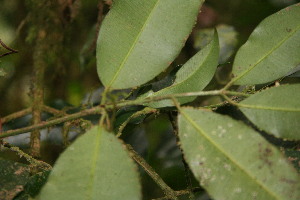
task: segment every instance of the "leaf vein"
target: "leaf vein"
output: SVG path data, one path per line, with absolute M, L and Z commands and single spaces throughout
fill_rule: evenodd
M 234 164 L 243 171 L 253 180 L 259 185 L 267 191 L 271 196 L 275 197 L 275 199 L 280 199 L 279 197 L 267 188 L 266 189 L 265 185 L 260 182 L 257 178 L 252 176 L 246 169 L 237 162 L 236 161 L 236 160 L 226 153 L 219 145 L 209 138 L 201 128 L 197 125 L 195 121 L 188 116 L 185 112 L 180 109 L 180 113 L 188 120 L 197 131 L 213 145 L 225 156 Z
M 117 71 L 110 82 L 107 87 L 110 87 L 114 82 L 117 78 L 120 72 L 124 66 L 129 57 L 131 53 L 134 49 L 136 45 L 138 42 L 138 41 L 146 26 L 148 21 L 149 21 L 153 12 L 157 7 L 160 1 L 161 0 L 157 0 L 157 1 L 151 10 L 148 17 L 147 18 L 142 27 L 140 31 L 136 37 L 136 38 L 133 43 L 131 47 L 126 55 L 124 59 L 120 65 Z

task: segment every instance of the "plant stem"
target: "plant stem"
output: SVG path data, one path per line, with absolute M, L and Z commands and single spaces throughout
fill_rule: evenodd
M 31 156 L 27 154 L 21 150 L 19 148 L 12 145 L 6 142 L 5 143 L 4 141 L 3 146 L 8 148 L 12 151 L 16 152 L 20 157 L 24 157 L 31 165 L 36 166 L 45 170 L 49 170 L 52 169 L 52 166 L 45 162 L 38 160 L 37 160 Z
M 44 79 L 44 75 L 47 64 L 46 64 L 43 56 L 44 56 L 45 51 L 44 42 L 44 38 L 40 36 L 37 40 L 33 57 L 33 70 L 34 74 L 33 77 L 32 96 L 31 94 L 32 100 L 32 124 L 35 125 L 39 124 L 42 120 L 41 118 L 43 102 L 44 92 L 43 83 Z M 34 157 L 40 157 L 40 130 L 36 129 L 32 131 L 30 139 L 30 143 L 31 155 Z
M 122 126 L 120 126 L 117 134 L 116 137 L 120 137 L 121 136 L 123 131 L 126 126 L 132 119 L 142 115 L 146 115 L 146 114 L 158 112 L 156 111 L 158 110 L 153 108 L 147 107 L 135 113 L 129 117 L 127 118 L 125 122 L 120 125 Z
M 65 115 L 66 113 L 60 110 L 58 110 L 54 108 L 44 105 L 42 105 L 42 110 L 49 113 L 54 115 L 61 116 Z
M 171 99 L 176 100 L 175 97 L 197 96 L 220 95 L 224 96 L 224 93 L 235 95 L 245 96 L 245 94 L 243 93 L 227 91 L 218 90 L 215 90 L 211 91 L 205 91 L 197 92 L 183 93 L 171 95 L 167 95 L 154 97 L 149 97 L 144 99 L 130 100 L 123 101 L 117 102 L 114 104 L 111 103 L 107 104 L 103 104 L 99 106 L 89 109 L 84 110 L 73 114 L 64 116 L 60 118 L 44 122 L 42 122 L 38 124 L 27 127 L 14 130 L 11 130 L 4 132 L 0 135 L 0 139 L 3 138 L 16 135 L 35 130 L 40 129 L 51 126 L 68 121 L 69 121 L 80 118 L 84 116 L 96 114 L 100 114 L 100 113 L 104 115 L 106 109 L 112 109 L 133 105 L 141 105 L 154 101 L 158 101 L 166 99 Z M 104 121 L 107 116 L 103 116 L 102 119 L 102 123 L 104 123 Z M 9 116 L 5 117 L 6 118 Z
M 240 92 L 231 91 L 225 90 L 223 93 L 223 94 L 235 96 L 241 96 L 248 97 L 252 95 Z
M 210 91 L 206 91 L 194 92 L 182 93 L 174 94 L 159 96 L 149 97 L 142 99 L 130 100 L 124 101 L 117 103 L 116 104 L 117 107 L 120 107 L 132 105 L 141 105 L 152 102 L 153 101 L 158 101 L 162 100 L 175 98 L 180 97 L 200 96 L 219 95 L 220 95 L 222 91 L 223 90 L 214 90 Z
M 18 51 L 13 49 L 9 47 L 3 42 L 2 41 L 0 38 L 0 45 L 6 49 L 10 51 L 6 53 L 0 55 L 0 57 L 3 57 L 9 55 L 9 54 L 18 53 Z
M 15 119 L 19 118 L 31 113 L 32 109 L 31 107 L 29 108 L 27 108 L 23 110 L 13 113 L 2 118 L 1 117 L 1 121 L 3 124 Z
M 191 192 L 189 189 L 183 190 L 175 191 L 176 195 L 179 196 L 186 195 L 192 192 L 193 193 L 197 192 L 202 191 L 202 189 L 198 187 L 194 188 L 192 188 Z M 168 200 L 168 197 L 164 197 L 160 198 L 152 199 L 153 200 Z
M 167 198 L 170 199 L 176 200 L 178 199 L 175 191 L 168 186 L 162 179 L 147 162 L 135 151 L 134 150 L 131 145 L 127 144 L 126 146 L 130 153 L 132 158 L 141 166 L 156 183 L 156 184 L 160 186 Z
M 0 135 L 0 139 L 3 138 L 16 135 L 23 133 L 29 132 L 31 131 L 40 129 L 52 126 L 58 124 L 76 119 L 89 115 L 97 114 L 101 114 L 103 112 L 103 108 L 99 106 L 95 107 L 90 109 L 84 110 L 80 112 L 64 116 L 60 118 L 51 120 L 50 121 L 42 122 L 38 124 L 22 128 L 13 130 L 11 130 L 4 132 Z
M 205 106 L 202 107 L 205 108 L 209 109 L 214 110 L 227 104 L 229 103 L 227 101 L 223 101 L 223 102 L 216 104 Z

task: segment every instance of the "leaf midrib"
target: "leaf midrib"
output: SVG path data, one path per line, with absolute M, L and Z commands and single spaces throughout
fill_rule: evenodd
M 270 107 L 266 106 L 266 107 L 258 105 L 245 104 L 239 103 L 238 105 L 241 107 L 245 108 L 249 108 L 263 110 L 281 111 L 284 112 L 300 112 L 300 109 L 289 108 L 279 107 Z
M 300 26 L 297 26 L 296 29 L 289 34 L 284 39 L 277 44 L 279 45 L 276 45 L 260 59 L 251 67 L 246 70 L 238 76 L 235 78 L 234 79 L 232 82 L 233 83 L 237 81 L 243 77 L 248 73 L 251 71 L 260 63 L 276 50 L 286 41 L 291 38 L 294 34 L 294 32 L 295 34 L 298 30 L 299 32 Z
M 129 57 L 131 53 L 135 48 L 135 47 L 139 40 L 141 35 L 143 32 L 146 26 L 148 21 L 150 20 L 152 15 L 154 11 L 157 7 L 160 1 L 161 0 L 157 0 L 155 4 L 151 10 L 148 17 L 147 18 L 142 27 L 140 31 L 136 37 L 136 38 L 133 43 L 131 47 L 126 55 L 124 59 L 120 65 L 117 71 L 110 82 L 107 86 L 108 88 L 114 83 L 118 76 L 120 72 L 123 68 Z
M 197 125 L 195 121 L 188 116 L 182 109 L 180 109 L 180 113 L 187 119 L 198 132 L 212 144 L 225 156 L 233 163 L 239 168 L 243 171 L 254 181 L 268 192 L 271 196 L 275 197 L 275 199 L 280 199 L 279 197 L 267 188 L 266 189 L 265 185 L 260 182 L 259 179 L 258 179 L 254 177 L 245 169 L 237 162 L 236 162 L 234 158 L 232 158 L 228 153 L 227 155 L 225 151 L 222 151 L 222 149 L 219 145 L 209 138 L 201 128 Z
M 90 180 L 88 184 L 89 185 L 87 191 L 87 200 L 89 200 L 93 199 L 93 197 L 92 195 L 96 184 L 95 183 L 95 175 L 96 167 L 98 166 L 97 163 L 99 159 L 98 157 L 100 146 L 100 141 L 102 133 L 102 129 L 98 128 L 97 127 L 96 140 L 93 155 L 91 162 L 90 173 Z M 90 153 L 88 152 L 87 152 L 85 153 Z

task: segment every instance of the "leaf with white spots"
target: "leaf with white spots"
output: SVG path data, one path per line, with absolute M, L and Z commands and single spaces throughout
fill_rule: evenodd
M 113 134 L 109 133 L 101 127 L 96 126 L 79 138 L 63 153 L 61 155 L 54 167 L 45 186 L 42 190 L 39 196 L 39 199 L 46 200 L 72 200 L 76 199 L 85 200 L 121 200 L 137 200 L 141 199 L 141 188 L 136 167 L 123 147 L 121 143 L 117 140 Z
M 212 197 L 217 200 L 225 199 L 236 200 L 260 200 L 283 199 L 296 200 L 300 199 L 300 178 L 296 171 L 281 153 L 278 149 L 277 149 L 251 128 L 241 122 L 232 119 L 232 118 L 204 110 L 198 110 L 191 108 L 181 108 L 178 121 L 179 125 L 179 136 L 185 158 L 196 178 Z

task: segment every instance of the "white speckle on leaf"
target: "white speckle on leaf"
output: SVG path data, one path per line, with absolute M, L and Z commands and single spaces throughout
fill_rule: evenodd
M 233 127 L 233 124 L 229 123 L 226 125 L 230 128 Z
M 194 160 L 192 161 L 191 162 L 191 166 L 194 167 L 200 166 L 199 165 L 199 161 L 195 160 L 197 161 Z
M 224 136 L 224 132 L 223 134 L 222 132 L 218 134 L 218 138 L 219 136 L 220 138 Z
M 199 174 L 201 178 L 200 179 L 200 184 L 203 185 L 207 185 L 210 180 L 211 182 L 212 170 L 209 168 L 205 167 L 201 166 L 203 167 L 198 167 L 198 174 Z
M 219 131 L 218 137 L 223 137 L 224 135 L 224 134 L 228 131 L 221 126 L 218 126 L 218 133 Z
M 216 176 L 214 174 L 212 178 L 211 177 L 211 182 L 214 182 L 216 180 Z
M 236 193 L 241 193 L 242 189 L 239 187 L 237 188 L 235 188 L 234 191 Z
M 224 167 L 226 170 L 231 171 L 231 165 L 225 163 L 224 166 Z
M 258 193 L 256 192 L 252 192 L 252 197 L 254 198 L 251 198 L 255 200 L 257 197 Z
M 240 134 L 238 136 L 239 141 L 240 140 L 244 137 Z

